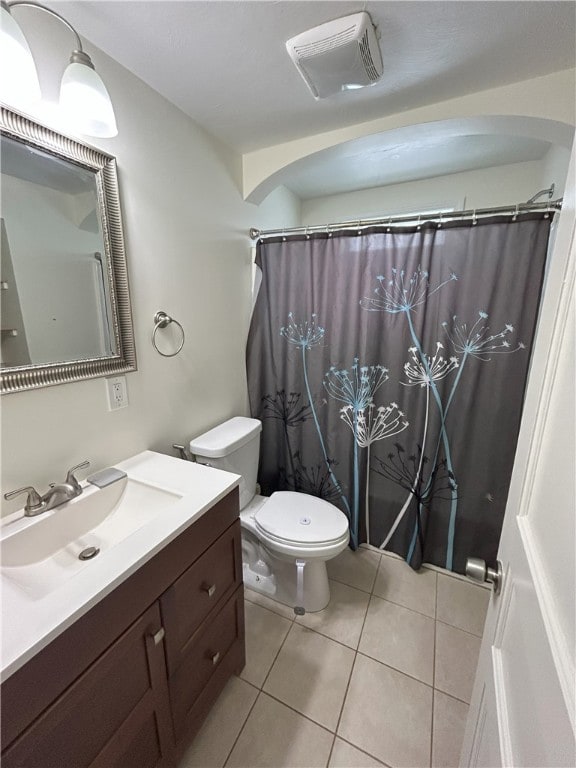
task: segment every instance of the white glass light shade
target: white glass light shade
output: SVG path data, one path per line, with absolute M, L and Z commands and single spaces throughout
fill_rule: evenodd
M 60 95 L 60 105 L 68 121 L 77 131 L 91 136 L 108 138 L 116 136 L 118 132 L 113 107 L 107 90 L 102 80 L 95 70 L 82 63 L 74 62 L 69 64 L 62 77 Z
M 0 10 L 0 100 L 9 105 L 26 108 L 40 100 L 41 96 L 39 82 L 33 58 L 27 42 L 19 26 L 7 9 L 3 7 Z

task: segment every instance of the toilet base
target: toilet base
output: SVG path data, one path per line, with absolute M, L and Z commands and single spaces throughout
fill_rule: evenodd
M 294 559 L 285 559 L 271 552 L 248 531 L 242 529 L 243 578 L 245 586 L 291 608 L 300 606 L 297 595 L 297 567 Z M 306 561 L 304 572 L 303 606 L 306 612 L 316 612 L 324 609 L 329 604 L 330 594 L 325 560 L 315 559 Z

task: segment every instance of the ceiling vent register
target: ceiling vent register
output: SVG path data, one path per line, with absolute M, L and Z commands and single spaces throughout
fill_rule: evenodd
M 288 52 L 315 99 L 321 99 L 340 92 L 374 84 L 381 78 L 383 71 L 382 57 L 375 29 L 368 13 L 361 12 L 317 26 L 290 39 L 286 44 Z

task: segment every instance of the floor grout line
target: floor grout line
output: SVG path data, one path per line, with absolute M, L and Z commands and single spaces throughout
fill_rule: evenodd
M 350 746 L 369 757 L 375 760 L 381 764 L 385 768 L 391 768 L 391 766 L 380 759 L 373 754 L 360 747 L 347 739 L 337 734 L 336 733 L 336 737 L 343 741 Z
M 333 576 L 329 576 L 329 581 L 333 581 L 341 585 L 343 585 L 356 590 L 364 594 L 372 594 L 371 590 L 364 589 L 355 585 L 350 584 L 347 582 Z
M 335 731 L 335 735 L 337 735 L 345 705 L 355 665 L 358 654 L 356 651 L 354 657 L 350 670 L 345 691 L 340 710 L 336 724 Z
M 371 597 L 370 593 L 370 598 L 367 603 L 359 636 L 357 648 L 355 650 L 353 662 L 350 671 L 345 691 L 335 729 L 335 737 L 333 742 L 329 760 L 331 756 L 339 729 L 348 694 L 358 654 L 358 648 L 360 644 L 369 608 Z M 376 576 L 375 575 L 374 581 L 375 583 Z
M 249 710 L 245 719 L 231 747 L 223 764 L 223 768 L 226 768 L 227 765 L 232 753 L 233 752 L 238 741 L 255 706 L 260 696 L 261 692 L 259 689 L 258 693 L 252 705 Z
M 326 763 L 326 768 L 328 768 L 330 764 L 330 762 L 334 748 L 336 739 L 336 734 L 334 734 L 331 746 Z
M 454 624 L 451 624 L 446 621 L 440 619 L 436 619 L 437 623 L 439 623 L 462 632 L 478 639 L 482 639 L 482 634 L 479 635 L 473 632 L 464 629 Z
M 261 690 L 260 692 L 263 696 L 267 696 L 288 709 L 325 731 L 334 736 L 337 736 L 336 732 L 330 729 L 330 728 L 297 709 L 292 705 L 281 699 L 276 695 L 268 691 Z
M 435 621 L 435 617 L 421 611 L 419 611 L 413 608 L 389 599 L 388 597 L 383 597 L 376 593 L 372 593 L 371 597 L 372 596 L 384 601 L 405 609 Z
M 291 632 L 295 622 L 292 622 L 292 625 L 286 634 L 270 666 L 262 683 L 261 690 L 262 692 L 264 689 L 264 687 L 270 675 L 271 671 L 275 664 L 281 651 L 285 644 L 287 639 Z
M 437 627 L 438 622 L 437 618 L 438 610 L 438 578 L 436 578 L 435 610 L 435 621 L 433 643 L 433 674 L 432 678 L 433 682 L 432 697 L 431 720 L 430 749 L 430 767 L 433 763 L 434 747 L 434 716 L 435 696 L 436 690 L 435 686 L 436 682 L 436 649 Z
M 296 621 L 295 625 L 312 632 L 314 632 L 319 635 L 334 642 L 343 647 L 356 652 L 358 648 L 360 637 L 356 646 L 349 645 L 323 632 L 318 629 L 312 628 L 305 624 L 301 622 Z
M 433 689 L 433 685 L 425 682 L 418 678 L 413 675 L 409 674 L 404 671 L 397 668 L 370 655 L 364 651 L 358 651 L 357 653 L 362 656 L 381 665 L 398 673 L 428 688 Z
M 250 598 L 246 593 L 246 587 L 244 590 L 244 599 L 252 604 L 262 608 L 279 617 L 284 618 L 288 621 L 294 622 L 296 617 L 295 614 L 289 617 L 280 611 L 276 611 L 272 608 L 262 604 L 256 600 Z M 284 606 L 283 602 L 277 604 Z M 285 606 L 287 608 L 289 607 Z

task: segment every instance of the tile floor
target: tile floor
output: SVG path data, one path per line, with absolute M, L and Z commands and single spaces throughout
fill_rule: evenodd
M 245 768 L 291 767 L 362 768 L 381 765 L 402 768 L 457 767 L 489 594 L 486 589 L 428 568 L 415 573 L 404 562 L 388 554 L 361 548 L 356 553 L 347 550 L 328 564 L 331 587 L 331 604 L 322 612 L 295 617 L 291 609 L 246 589 L 246 637 L 247 663 L 241 675 L 229 682 L 178 768 L 238 767 Z

